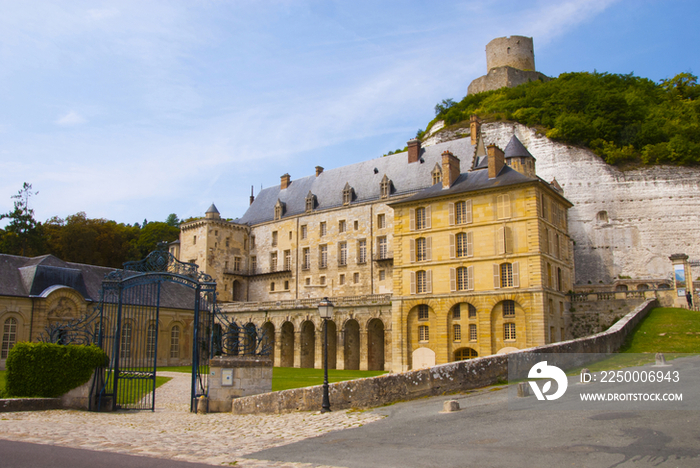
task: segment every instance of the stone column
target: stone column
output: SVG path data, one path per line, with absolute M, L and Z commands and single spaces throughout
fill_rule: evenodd
M 407 346 L 405 331 L 405 319 L 403 311 L 403 301 L 399 300 L 392 300 L 392 341 L 392 361 L 391 370 L 394 372 L 408 371 Z
M 339 329 L 336 322 L 336 369 L 345 369 L 344 355 L 345 343 L 345 334 L 343 329 Z
M 273 366 L 281 366 L 282 342 L 282 338 L 281 327 L 275 329 L 274 336 L 273 359 Z
M 674 295 L 674 305 L 677 307 L 689 307 L 686 298 L 686 292 L 690 291 L 692 295 L 693 289 L 692 273 L 688 259 L 688 255 L 684 254 L 673 254 L 668 258 L 672 261 L 675 294 Z
M 295 327 L 294 336 L 294 368 L 301 368 L 301 336 L 302 338 L 301 330 Z
M 324 324 L 322 319 L 320 325 L 314 334 L 315 338 L 314 368 L 319 369 L 323 369 L 323 356 L 324 334 Z
M 360 359 L 359 366 L 359 370 L 368 370 L 368 357 L 369 353 L 368 346 L 368 334 L 365 323 L 365 328 L 360 327 L 359 336 L 360 341 L 359 345 Z

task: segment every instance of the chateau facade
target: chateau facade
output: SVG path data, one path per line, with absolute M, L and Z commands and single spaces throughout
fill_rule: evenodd
M 571 206 L 555 182 L 548 184 L 535 175 L 535 160 L 515 137 L 504 150 L 483 143 L 478 120 L 472 119 L 471 136 L 423 148 L 418 140 L 409 140 L 408 151 L 331 170 L 317 167 L 314 175 L 295 180 L 285 173 L 278 186 L 262 189 L 240 220 L 224 221 L 213 204 L 203 218 L 182 225 L 180 239 L 171 245 L 171 252 L 182 261 L 195 263 L 217 281 L 219 306 L 241 325 L 253 324 L 264 330 L 273 343 L 275 366 L 322 367 L 323 324 L 317 312 L 318 301 L 327 296 L 336 306 L 329 324 L 329 368 L 398 371 L 563 340 L 568 307 L 565 292 L 570 291 L 573 278 L 572 244 L 567 232 L 566 212 Z

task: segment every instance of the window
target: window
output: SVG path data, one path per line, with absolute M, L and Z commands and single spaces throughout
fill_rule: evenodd
M 302 225 L 301 228 L 301 238 L 302 240 L 307 238 L 307 225 Z
M 278 257 L 277 252 L 271 252 L 270 255 L 270 271 L 273 272 L 277 271 L 277 263 Z
M 319 281 L 320 285 L 325 285 L 326 283 L 326 277 L 324 276 L 320 276 Z
M 497 254 L 508 254 L 513 253 L 513 229 L 508 226 L 503 226 L 498 229 L 496 234 L 497 250 Z
M 419 305 L 418 306 L 418 320 L 428 320 L 429 318 L 429 306 L 425 304 L 421 304 Z
M 473 255 L 473 249 L 472 232 L 464 232 L 456 234 L 455 238 L 456 256 L 459 257 L 467 257 Z
M 357 284 L 360 282 L 360 274 L 357 272 L 356 271 L 353 275 L 353 281 L 356 285 Z
M 235 272 L 239 272 L 241 269 L 241 257 L 234 257 L 234 270 Z
M 279 200 L 278 201 L 274 208 L 274 219 L 277 220 L 281 219 L 283 212 L 283 206 Z
M 419 333 L 419 341 L 424 342 L 428 342 L 429 340 L 429 327 L 425 325 L 423 325 L 418 327 Z
M 380 229 L 384 229 L 386 226 L 386 218 L 385 214 L 378 214 L 377 217 L 377 228 Z
M 473 349 L 469 348 L 461 348 L 455 352 L 455 360 L 459 361 L 464 360 L 472 359 L 478 357 L 478 353 Z
M 340 274 L 339 277 L 339 283 L 340 285 L 344 285 L 345 283 L 345 274 Z
M 255 236 L 251 236 L 250 241 L 251 247 L 252 248 L 250 249 L 255 248 Z
M 319 267 L 322 268 L 326 268 L 327 266 L 327 258 L 328 252 L 327 245 L 322 245 L 320 246 L 319 247 Z
M 288 238 L 291 242 L 293 235 L 292 231 L 289 231 L 288 236 Z
M 311 279 L 312 278 L 308 277 L 306 278 L 305 279 L 305 285 L 309 286 L 311 283 Z
M 454 324 L 453 327 L 453 340 L 456 341 L 461 341 L 461 325 L 458 324 Z
M 270 284 L 270 291 L 273 292 L 275 291 L 275 284 L 276 283 L 272 282 Z
M 153 359 L 156 355 L 156 338 L 157 334 L 156 325 L 150 323 L 147 329 L 147 342 L 146 351 L 148 359 Z
M 555 234 L 554 251 L 552 252 L 555 257 L 559 258 L 561 257 L 560 252 L 560 239 L 558 234 Z
M 367 240 L 363 239 L 358 241 L 358 258 L 357 263 L 362 264 L 366 263 L 367 259 L 367 252 L 366 241 Z
M 432 185 L 434 185 L 440 183 L 442 179 L 441 169 L 437 162 L 434 168 L 431 173 L 432 179 Z
M 471 200 L 455 203 L 455 224 L 466 224 L 472 222 L 472 205 Z
M 416 293 L 420 294 L 428 292 L 427 281 L 427 276 L 426 271 L 421 270 L 421 271 L 416 272 Z
M 2 342 L 0 350 L 0 359 L 7 359 L 9 352 L 14 346 L 17 340 L 17 319 L 13 318 L 9 318 L 5 320 L 3 327 Z
M 501 287 L 513 287 L 513 269 L 511 263 L 504 263 L 500 265 L 500 279 Z
M 549 213 L 548 212 L 548 204 L 549 206 L 547 199 L 543 196 L 541 200 L 541 204 L 542 218 L 546 220 L 548 220 Z
M 515 317 L 515 305 L 514 301 L 510 300 L 505 300 L 502 305 L 503 309 L 503 317 Z
M 477 341 L 477 325 L 475 324 L 470 324 L 469 327 L 469 340 L 472 341 Z
M 384 281 L 385 279 L 386 274 L 385 270 L 379 270 L 379 281 Z
M 284 290 L 289 290 L 289 282 L 290 281 L 286 280 L 284 282 Z
M 346 222 L 345 220 L 341 220 L 340 222 L 339 220 L 339 233 L 343 233 L 346 232 Z
M 477 314 L 476 307 L 471 304 L 469 304 L 468 307 L 468 316 L 471 320 L 471 318 L 476 318 Z
M 257 269 L 257 257 L 255 256 L 251 256 L 251 263 L 250 267 L 251 269 L 251 273 L 255 274 L 255 273 Z
M 354 192 L 353 188 L 349 186 L 349 182 L 348 184 L 347 182 L 343 190 L 343 205 L 347 205 L 351 203 L 354 197 L 353 196 Z
M 558 267 L 557 270 L 557 287 L 556 287 L 558 291 L 562 291 L 564 288 L 563 289 L 562 278 L 562 272 L 561 268 Z
M 195 234 L 193 237 L 193 246 L 195 243 L 196 245 L 197 237 Z
M 415 240 L 416 256 L 416 261 L 423 261 L 427 260 L 427 245 L 426 238 L 419 238 Z
M 322 237 L 326 235 L 327 231 L 326 222 L 321 222 L 320 225 L 320 236 Z
M 504 340 L 508 341 L 512 341 L 516 340 L 516 334 L 515 323 L 505 323 L 504 326 Z
M 120 346 L 120 357 L 123 359 L 129 359 L 131 356 L 131 332 L 132 328 L 130 323 L 125 323 L 122 327 L 121 333 Z
M 315 209 L 316 199 L 315 197 L 310 190 L 306 197 L 305 202 L 305 211 L 308 212 L 313 211 L 314 207 Z
M 310 248 L 303 248 L 302 253 L 302 270 L 306 270 L 310 269 Z
M 230 246 L 230 238 L 227 237 L 225 241 L 225 246 L 228 247 Z
M 338 244 L 339 245 L 338 260 L 338 264 L 342 266 L 347 265 L 347 242 L 343 241 Z
M 461 318 L 461 311 L 460 304 L 456 304 L 453 308 L 453 320 L 460 320 Z
M 381 198 L 386 198 L 390 196 L 391 190 L 391 181 L 385 174 L 380 184 L 380 194 Z
M 359 228 L 359 223 L 356 219 L 354 222 L 354 229 L 356 232 Z
M 273 247 L 277 246 L 278 242 L 278 233 L 277 231 L 273 231 L 272 233 L 272 237 L 271 244 Z
M 422 207 L 421 208 L 417 208 L 415 211 L 415 224 L 416 230 L 426 229 L 426 209 Z
M 291 269 L 291 251 L 289 250 L 285 250 L 284 253 L 284 270 L 286 271 L 290 271 Z
M 511 216 L 510 196 L 507 194 L 502 195 L 497 195 L 497 219 L 503 219 L 510 218 Z
M 179 343 L 180 339 L 180 328 L 177 324 L 171 328 L 170 347 L 170 358 L 176 359 L 180 357 L 180 347 Z
M 378 248 L 377 247 L 378 254 L 378 258 L 381 259 L 387 259 L 388 257 L 388 253 L 387 238 L 384 236 L 377 238 L 377 242 Z
M 469 272 L 468 268 L 462 267 L 457 268 L 457 290 L 462 291 L 471 289 L 469 279 Z

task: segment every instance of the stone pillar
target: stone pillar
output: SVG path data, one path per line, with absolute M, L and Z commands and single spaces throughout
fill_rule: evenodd
M 279 328 L 275 328 L 274 337 L 273 361 L 273 366 L 277 366 L 280 367 L 282 362 L 281 358 L 282 350 L 282 338 L 281 327 Z
M 294 368 L 301 368 L 301 340 L 302 334 L 300 328 L 298 331 L 295 326 L 294 337 Z
M 319 369 L 323 369 L 323 356 L 324 334 L 324 324 L 322 319 L 320 325 L 315 333 L 315 340 L 314 347 L 315 345 L 314 360 L 314 368 Z
M 674 295 L 674 306 L 679 307 L 688 308 L 688 303 L 686 299 L 686 292 L 690 291 L 692 296 L 693 290 L 692 271 L 688 259 L 688 255 L 684 254 L 673 254 L 668 258 L 672 261 L 675 294 Z
M 365 328 L 360 328 L 359 336 L 360 340 L 359 347 L 360 355 L 359 370 L 368 370 L 368 358 L 369 354 L 368 343 L 368 333 L 365 324 Z
M 339 329 L 336 323 L 337 330 L 336 349 L 336 369 L 345 369 L 344 353 L 345 345 L 345 333 L 343 329 Z
M 392 358 L 393 362 L 390 369 L 394 372 L 402 372 L 408 370 L 407 349 L 407 345 L 405 333 L 405 319 L 403 311 L 403 302 L 400 300 L 392 300 L 392 333 Z

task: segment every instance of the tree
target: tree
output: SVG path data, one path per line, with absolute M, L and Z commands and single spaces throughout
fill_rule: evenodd
M 163 222 L 150 222 L 142 228 L 137 243 L 137 247 L 142 258 L 149 254 L 151 252 L 156 249 L 158 243 L 163 242 L 169 243 L 179 238 L 180 229 Z
M 167 216 L 165 223 L 169 226 L 174 227 L 179 227 L 181 221 L 179 220 L 177 215 L 174 213 L 172 213 Z
M 10 197 L 14 199 L 14 208 L 10 213 L 0 214 L 0 219 L 11 219 L 0 239 L 0 250 L 2 253 L 25 256 L 34 256 L 43 253 L 43 242 L 41 230 L 41 224 L 34 219 L 34 210 L 29 208 L 29 202 L 30 198 L 39 192 L 32 192 L 32 185 L 28 183 L 24 182 L 22 189 L 17 194 Z
M 446 112 L 447 110 L 456 105 L 456 103 L 453 99 L 449 98 L 451 99 L 443 99 L 440 103 L 436 104 L 435 109 L 434 108 L 436 117 L 437 116 L 441 114 Z

